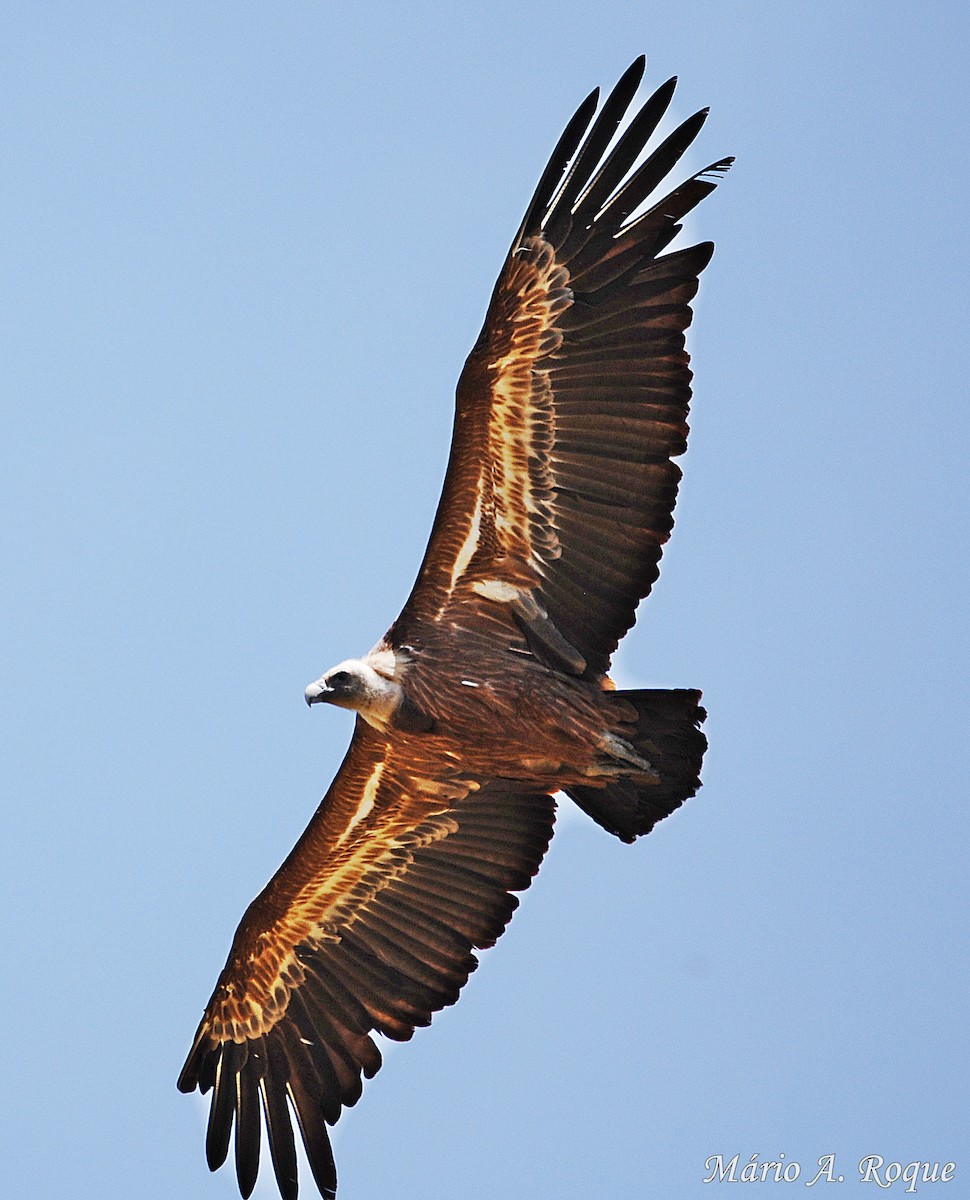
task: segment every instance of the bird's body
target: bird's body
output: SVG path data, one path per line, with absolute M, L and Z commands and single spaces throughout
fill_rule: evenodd
M 293 1112 L 321 1195 L 335 1196 L 336 1176 L 327 1131 L 381 1063 L 373 1032 L 403 1041 L 456 996 L 477 962 L 472 950 L 493 944 L 537 870 L 552 834 L 556 793 L 564 791 L 610 833 L 632 842 L 697 791 L 704 748 L 699 691 L 685 689 L 616 691 L 608 674 L 610 658 L 654 581 L 670 529 L 680 473 L 673 459 L 685 450 L 691 377 L 683 341 L 698 278 L 713 251 L 710 243 L 664 253 L 685 214 L 707 195 L 730 160 L 722 160 L 640 211 L 699 130 L 705 114 L 689 118 L 637 166 L 640 153 L 669 105 L 674 81 L 662 86 L 617 134 L 644 70 L 641 58 L 626 72 L 594 120 L 597 92 L 580 107 L 552 155 L 497 281 L 483 328 L 460 377 L 450 462 L 427 551 L 405 609 L 371 652 L 340 663 L 307 688 L 306 700 L 356 710 L 355 736 L 334 781 L 294 850 L 244 916 L 180 1077 L 181 1090 L 213 1091 L 205 1150 L 213 1170 L 227 1158 L 234 1125 L 237 1178 L 244 1197 L 254 1189 L 264 1123 L 282 1196 L 297 1195 Z
M 379 646 L 363 659 L 343 662 L 322 677 L 345 676 L 362 680 L 358 696 L 343 700 L 318 695 L 315 683 L 306 689 L 311 704 L 323 700 L 356 710 L 374 728 L 394 736 L 413 755 L 440 763 L 444 771 L 460 769 L 462 776 L 477 781 L 497 777 L 521 778 L 523 774 L 555 791 L 637 765 L 632 751 L 610 750 L 617 716 L 612 692 L 601 684 L 553 670 L 519 647 L 497 649 L 487 638 L 479 642 L 440 631 L 421 646 L 399 654 Z M 460 653 L 436 653 L 436 642 L 462 647 Z M 376 686 L 369 681 L 372 674 L 379 678 Z

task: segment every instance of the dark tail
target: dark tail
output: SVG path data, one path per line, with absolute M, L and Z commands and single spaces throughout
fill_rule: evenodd
M 568 789 L 567 794 L 600 825 L 627 843 L 651 831 L 656 823 L 674 811 L 701 786 L 699 775 L 707 741 L 699 727 L 707 716 L 700 704 L 701 694 L 698 690 L 636 690 L 605 693 L 605 697 L 636 715 L 632 723 L 616 723 L 615 732 L 647 759 L 660 776 L 658 784 L 622 777 L 601 786 L 582 786 Z

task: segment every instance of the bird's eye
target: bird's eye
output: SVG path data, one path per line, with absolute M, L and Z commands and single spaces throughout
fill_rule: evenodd
M 334 673 L 327 679 L 330 686 L 345 686 L 351 682 L 352 677 L 349 672 L 341 670 Z

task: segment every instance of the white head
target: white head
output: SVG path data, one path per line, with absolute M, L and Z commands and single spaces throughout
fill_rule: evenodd
M 386 728 L 402 698 L 401 687 L 377 672 L 373 667 L 363 660 L 351 659 L 338 664 L 305 689 L 306 704 L 327 703 L 357 711 L 371 724 L 378 728 Z

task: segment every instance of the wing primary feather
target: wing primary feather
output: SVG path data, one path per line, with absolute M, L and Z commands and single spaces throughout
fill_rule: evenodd
M 652 226 L 663 224 L 672 230 L 671 239 L 681 228 L 678 222 L 716 188 L 717 184 L 713 180 L 705 178 L 699 173 L 674 189 L 639 217 L 624 227 L 625 231 L 644 228 L 648 223 Z
M 699 172 L 669 193 L 645 212 L 624 226 L 622 236 L 640 235 L 647 228 L 654 231 L 655 239 L 652 244 L 652 254 L 658 254 L 681 231 L 681 225 L 674 223 L 679 221 L 716 188 L 719 176 L 728 170 L 733 162 L 733 158 L 722 159 Z M 635 203 L 630 211 L 636 208 Z
M 599 97 L 599 88 L 595 88 L 586 98 L 571 119 L 556 145 L 540 179 L 512 245 L 512 252 L 520 245 L 522 239 L 538 232 L 541 220 L 555 191 L 595 112 Z
M 650 194 L 663 180 L 695 139 L 709 115 L 709 109 L 705 108 L 694 114 L 679 125 L 637 169 L 624 186 L 607 202 L 598 215 L 597 220 L 609 219 L 614 228 L 619 226 Z
M 316 1035 L 313 1047 L 302 1045 L 301 1053 L 314 1061 L 315 1068 L 339 1098 L 341 1105 L 353 1106 L 362 1094 L 361 1071 L 368 1078 L 372 1077 L 381 1065 L 380 1053 L 371 1038 L 365 1034 L 359 1034 L 341 1027 L 328 1010 L 325 999 L 309 993 L 301 993 L 300 1000 Z M 330 1123 L 335 1123 L 337 1115 L 326 1114 Z M 316 1063 L 318 1058 L 326 1058 L 327 1062 Z
M 289 1075 L 290 1081 L 298 1074 L 308 1088 L 310 1078 L 314 1080 L 313 1092 L 327 1120 L 332 1124 L 338 1120 L 343 1089 L 332 1062 L 325 1039 L 321 1034 L 309 1011 L 304 998 L 299 992 L 292 994 L 290 1001 L 295 1027 L 284 1043 L 284 1051 L 290 1066 Z M 312 1046 L 307 1046 L 300 1040 L 303 1035 L 314 1034 Z
M 659 124 L 670 105 L 677 83 L 676 77 L 672 77 L 658 88 L 652 96 L 645 102 L 621 137 L 616 146 L 589 183 L 576 205 L 577 214 L 593 219 L 630 169 Z M 563 258 L 568 257 L 568 252 L 563 248 Z
M 315 1104 L 298 1076 L 292 1076 L 287 1086 L 315 1184 L 324 1200 L 335 1200 L 337 1192 L 337 1174 L 327 1125 L 322 1112 Z
M 706 266 L 713 252 L 713 243 L 706 242 L 652 259 L 649 254 L 657 239 L 644 238 L 634 223 L 627 227 L 619 237 L 611 240 L 611 250 L 595 258 L 588 258 L 584 252 L 582 263 L 577 269 L 573 284 L 585 303 L 597 307 L 605 307 L 615 302 L 618 293 L 649 280 L 664 281 L 665 287 L 683 283 L 689 279 L 688 271 L 697 264 L 700 271 Z M 605 376 L 602 369 L 599 373 L 600 380 Z
M 259 1085 L 274 1171 L 282 1200 L 298 1200 L 297 1161 L 292 1124 L 287 1103 L 288 1068 L 285 1057 L 274 1039 L 270 1038 L 267 1042 L 267 1071 L 260 1079 Z
M 238 1184 L 243 1200 L 247 1200 L 254 1190 L 258 1175 L 261 1134 L 260 1107 L 257 1093 L 258 1085 L 255 1073 L 245 1069 L 236 1075 L 236 1103 L 235 1162 Z
M 554 246 L 557 242 L 556 230 L 569 222 L 575 200 L 600 162 L 633 98 L 641 81 L 645 67 L 645 56 L 641 55 L 628 68 L 607 98 L 548 208 L 546 217 L 542 224 L 547 238 Z
M 203 1095 L 207 1093 L 214 1087 L 216 1079 L 216 1071 L 220 1057 L 210 1050 L 205 1052 L 199 1067 L 199 1089 Z
M 214 1075 L 208 1079 L 203 1087 L 203 1073 L 208 1074 L 208 1064 L 211 1057 L 210 1039 L 205 1018 L 204 1017 L 198 1029 L 190 1051 L 177 1081 L 178 1090 L 186 1094 L 191 1093 L 197 1086 L 203 1095 L 210 1089 L 214 1081 Z
M 232 1042 L 221 1047 L 215 1069 L 215 1079 L 206 1132 L 206 1159 L 210 1170 L 215 1171 L 224 1163 L 228 1154 L 235 1106 L 235 1074 L 230 1063 Z
M 356 1042 L 358 1036 L 345 1029 L 334 1016 L 326 995 L 305 985 L 291 997 L 291 1014 L 300 1045 L 312 1062 L 315 1070 L 327 1090 L 343 1098 L 345 1092 L 352 1089 L 359 1075 L 361 1066 L 347 1047 L 348 1041 Z M 332 1123 L 338 1118 L 328 1116 Z

